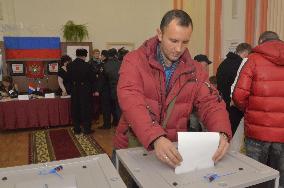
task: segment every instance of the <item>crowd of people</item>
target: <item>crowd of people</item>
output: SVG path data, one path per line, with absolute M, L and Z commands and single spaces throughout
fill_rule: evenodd
M 98 49 L 93 49 L 93 56 L 88 63 L 86 60 L 88 53 L 86 49 L 77 49 L 76 54 L 77 58 L 73 61 L 68 55 L 61 56 L 60 66 L 58 74 L 59 93 L 64 96 L 67 95 L 71 95 L 71 103 L 72 119 L 74 126 L 74 130 L 75 134 L 81 134 L 81 125 L 83 128 L 83 133 L 88 134 L 92 133 L 91 124 L 94 115 L 97 120 L 101 109 L 103 116 L 103 125 L 98 129 L 109 129 L 113 126 L 117 126 L 121 114 L 118 102 L 116 89 L 119 76 L 119 70 L 123 58 L 129 51 L 123 48 L 118 50 L 114 49 L 104 50 L 100 53 Z

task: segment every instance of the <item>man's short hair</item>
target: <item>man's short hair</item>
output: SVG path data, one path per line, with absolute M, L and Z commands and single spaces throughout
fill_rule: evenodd
M 118 55 L 118 60 L 122 61 L 124 57 L 129 51 L 130 50 L 128 50 L 123 47 L 119 49 L 118 50 L 117 57 Z
M 77 49 L 76 52 L 76 56 L 81 57 L 87 57 L 88 51 L 85 49 Z
M 93 53 L 97 52 L 100 53 L 100 50 L 99 49 L 95 49 L 94 48 Z
M 276 32 L 270 31 L 266 31 L 262 33 L 259 38 L 258 43 L 259 44 L 261 44 L 268 41 L 275 40 L 280 40 L 278 34 Z
M 167 27 L 170 23 L 172 20 L 177 19 L 178 21 L 178 25 L 186 27 L 191 26 L 193 27 L 192 19 L 191 18 L 185 11 L 181 10 L 178 10 L 174 9 L 176 10 L 171 10 L 166 13 L 163 17 L 160 24 L 160 30 L 163 31 L 165 27 Z
M 105 56 L 104 57 L 108 58 L 108 50 L 102 50 L 101 55 Z
M 244 51 L 248 51 L 249 54 L 252 50 L 252 48 L 250 44 L 246 43 L 240 43 L 236 48 L 236 53 L 239 53 L 237 54 L 244 52 Z
M 118 49 L 112 48 L 108 50 L 108 57 L 113 58 L 117 56 L 117 50 Z

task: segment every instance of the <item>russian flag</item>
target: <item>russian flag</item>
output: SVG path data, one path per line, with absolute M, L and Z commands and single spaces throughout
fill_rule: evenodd
M 4 37 L 4 44 L 6 52 L 6 60 L 15 59 L 59 59 L 61 54 L 60 47 L 60 38 L 58 37 Z

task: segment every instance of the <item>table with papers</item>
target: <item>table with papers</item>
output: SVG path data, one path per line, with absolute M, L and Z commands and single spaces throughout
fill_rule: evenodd
M 120 168 L 122 164 L 134 180 L 140 187 L 149 188 L 147 187 L 169 188 L 176 187 L 183 188 L 187 187 L 202 188 L 219 188 L 223 187 L 230 188 L 241 188 L 273 180 L 275 180 L 275 188 L 277 188 L 279 184 L 279 172 L 248 157 L 237 152 L 230 152 L 219 162 L 213 167 L 180 174 L 176 174 L 172 168 L 157 160 L 153 151 L 147 152 L 143 147 L 116 150 L 117 158 L 117 168 Z M 211 182 L 204 177 L 210 174 L 218 174 L 220 177 Z
M 14 167 L 4 168 L 0 169 L 0 187 L 3 188 L 72 188 L 126 188 L 126 187 L 118 173 L 115 169 L 109 158 L 106 154 L 99 154 L 101 155 L 96 155 L 78 158 L 59 161 L 50 162 L 42 164 L 36 164 Z M 50 172 L 50 169 L 53 169 L 59 166 L 62 166 L 62 170 L 60 170 L 57 174 L 53 173 L 42 173 L 45 172 Z

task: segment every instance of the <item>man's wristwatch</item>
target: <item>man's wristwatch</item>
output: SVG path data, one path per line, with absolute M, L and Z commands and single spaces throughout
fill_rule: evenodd
M 219 133 L 221 137 L 222 136 L 228 143 L 229 141 L 229 137 L 226 133 L 222 132 Z

